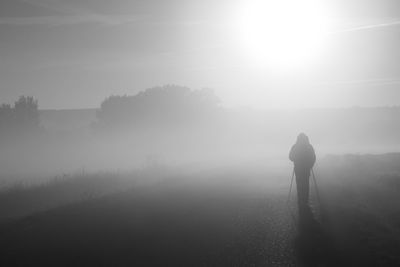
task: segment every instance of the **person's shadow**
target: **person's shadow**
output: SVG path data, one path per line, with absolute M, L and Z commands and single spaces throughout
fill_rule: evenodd
M 319 222 L 315 218 L 309 207 L 308 207 L 299 213 L 299 218 L 298 233 L 294 241 L 294 248 L 296 256 L 300 266 L 312 267 L 315 266 L 344 266 L 339 252 L 332 239 Z

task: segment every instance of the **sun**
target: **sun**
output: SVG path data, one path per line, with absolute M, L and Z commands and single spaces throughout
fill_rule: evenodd
M 252 64 L 272 67 L 278 69 L 299 68 L 307 66 L 317 61 L 326 44 L 330 29 L 329 15 L 326 7 L 322 4 L 326 1 L 314 0 L 248 0 L 243 2 L 239 5 L 234 18 L 233 29 L 242 54 L 248 59 L 252 61 Z

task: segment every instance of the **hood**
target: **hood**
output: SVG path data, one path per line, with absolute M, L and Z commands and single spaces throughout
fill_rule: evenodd
M 299 144 L 309 144 L 309 139 L 307 135 L 303 133 L 301 133 L 297 136 L 297 140 L 296 143 Z

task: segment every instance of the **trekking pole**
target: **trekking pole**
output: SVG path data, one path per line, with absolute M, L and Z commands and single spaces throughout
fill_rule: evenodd
M 288 194 L 287 203 L 289 203 L 292 189 L 293 182 L 294 178 L 294 173 L 295 175 L 294 170 L 293 168 L 293 170 L 291 180 L 289 192 Z
M 290 205 L 290 199 L 292 188 L 294 177 L 295 173 L 293 168 L 293 170 L 291 180 L 290 187 L 288 195 L 286 204 L 289 212 L 292 219 L 293 226 L 295 227 L 296 225 L 296 220 L 295 216 L 292 211 Z
M 311 169 L 312 174 L 313 178 L 316 191 L 317 198 L 319 203 L 319 205 L 321 205 L 321 201 L 319 193 L 318 186 L 316 180 L 315 174 L 313 169 Z

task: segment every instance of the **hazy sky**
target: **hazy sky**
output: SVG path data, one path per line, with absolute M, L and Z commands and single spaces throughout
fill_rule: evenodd
M 246 0 L 141 0 L 0 0 L 0 102 L 12 102 L 21 94 L 38 97 L 41 108 L 73 108 L 98 107 L 103 99 L 112 94 L 132 94 L 149 87 L 166 84 L 184 85 L 197 89 L 205 87 L 214 89 L 226 105 L 248 105 L 256 107 L 325 106 L 361 106 L 400 105 L 400 1 L 335 0 L 323 2 L 333 24 L 329 38 L 316 63 L 295 69 L 276 70 L 273 64 L 259 66 L 247 58 L 248 51 L 239 45 L 240 33 L 236 32 L 235 17 Z

